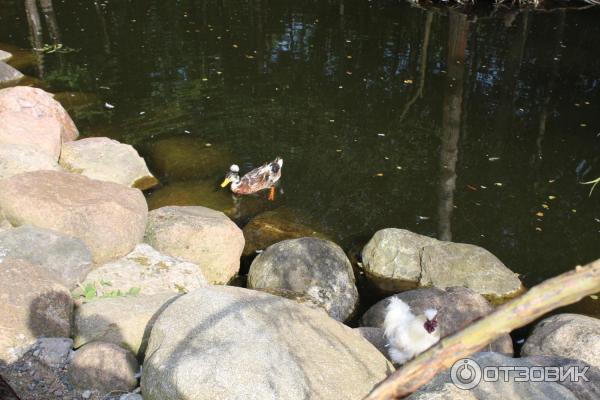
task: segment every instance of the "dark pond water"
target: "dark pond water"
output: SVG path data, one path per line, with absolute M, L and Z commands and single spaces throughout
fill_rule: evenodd
M 218 191 L 218 183 L 228 165 L 235 162 L 245 170 L 280 155 L 285 159 L 282 193 L 271 207 L 283 205 L 303 211 L 347 249 L 362 244 L 380 227 L 399 227 L 444 239 L 477 244 L 489 249 L 531 285 L 600 256 L 600 188 L 589 197 L 590 187 L 578 183 L 600 177 L 600 10 L 507 13 L 493 17 L 490 9 L 476 17 L 438 11 L 431 13 L 402 2 L 380 1 L 155 1 L 54 1 L 54 13 L 40 8 L 43 35 L 37 43 L 51 43 L 53 38 L 78 52 L 46 54 L 41 65 L 30 67 L 27 72 L 42 79 L 52 92 L 83 92 L 100 101 L 89 107 L 74 107 L 72 113 L 83 135 L 107 135 L 135 145 L 146 157 L 165 186 L 148 195 L 151 205 L 217 202 L 230 195 Z M 0 42 L 32 48 L 24 2 L 0 0 Z M 588 300 L 584 305 L 588 313 L 600 314 L 597 302 Z

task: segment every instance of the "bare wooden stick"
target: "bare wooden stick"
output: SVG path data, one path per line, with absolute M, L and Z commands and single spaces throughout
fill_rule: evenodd
M 475 322 L 464 329 L 446 338 L 399 369 L 374 389 L 364 400 L 378 400 L 399 399 L 415 391 L 428 382 L 439 372 L 450 367 L 458 360 L 476 352 L 500 336 L 526 324 L 557 308 L 579 301 L 584 296 L 600 292 L 600 259 L 582 267 L 578 266 L 574 270 L 550 279 L 532 288 L 524 294 L 499 307 L 489 315 Z

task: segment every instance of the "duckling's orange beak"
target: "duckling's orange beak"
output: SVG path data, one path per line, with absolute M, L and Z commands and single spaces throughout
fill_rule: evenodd
M 227 186 L 227 185 L 232 182 L 231 181 L 229 178 L 225 178 L 223 182 L 221 183 L 221 187 L 223 188 Z

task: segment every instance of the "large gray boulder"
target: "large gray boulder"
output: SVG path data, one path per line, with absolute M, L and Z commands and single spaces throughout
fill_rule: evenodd
M 60 167 L 54 159 L 46 153 L 29 146 L 10 144 L 0 144 L 0 179 L 8 178 L 25 172 L 29 172 L 41 170 L 48 170 L 61 171 Z
M 216 284 L 225 284 L 238 274 L 240 264 L 240 258 L 244 245 L 244 238 L 241 230 L 224 214 L 204 207 L 196 206 L 183 207 L 169 206 L 154 210 L 149 213 L 144 241 L 162 253 L 198 264 L 209 283 Z
M 334 243 L 326 240 L 315 238 L 301 238 L 282 241 L 269 247 L 253 261 L 248 274 L 248 287 L 254 289 L 281 289 L 309 296 L 325 309 L 332 318 L 343 321 L 349 318 L 354 311 L 358 302 L 358 291 L 355 285 L 354 275 L 350 262 L 342 249 Z
M 473 388 L 466 390 L 457 387 L 452 381 L 450 369 L 436 375 L 431 381 L 407 398 L 411 400 L 428 400 L 433 399 L 456 400 L 489 400 L 519 399 L 554 400 L 590 400 L 597 399 L 600 394 L 600 388 L 599 383 L 600 371 L 594 368 L 587 371 L 586 375 L 589 381 L 572 382 L 568 380 L 561 382 L 543 382 L 531 380 L 522 382 L 515 382 L 515 372 L 510 372 L 508 381 L 504 382 L 504 372 L 498 372 L 500 379 L 493 381 L 484 375 L 479 383 Z M 481 371 L 486 367 L 534 367 L 547 366 L 567 368 L 571 366 L 583 368 L 587 365 L 578 361 L 551 357 L 545 360 L 538 358 L 511 358 L 497 353 L 487 352 L 481 352 L 468 357 L 480 366 L 473 366 Z M 518 372 L 521 377 L 522 372 Z
M 55 119 L 51 117 L 38 117 L 25 111 L 11 112 L 0 112 L 0 143 L 1 147 L 8 145 L 21 145 L 28 146 L 39 152 L 44 152 L 56 164 L 59 158 L 61 150 L 62 140 L 61 136 L 62 128 L 59 122 Z
M 145 190 L 155 186 L 158 182 L 148 169 L 144 160 L 131 145 L 121 143 L 115 140 L 103 137 L 93 137 L 70 142 L 63 144 L 59 163 L 67 171 L 81 174 L 93 179 L 118 183 L 127 186 Z
M 2 61 L 0 61 L 0 86 L 5 86 L 10 84 L 14 84 L 23 78 L 25 76 L 21 72 L 9 65 Z
M 67 288 L 71 288 L 83 280 L 92 267 L 92 257 L 90 252 L 81 240 L 49 230 L 28 225 L 24 225 L 20 227 L 0 232 L 0 253 L 4 253 L 7 257 L 23 259 L 42 268 Z
M 538 355 L 559 356 L 581 360 L 593 366 L 600 368 L 600 319 L 582 315 L 565 313 L 552 316 L 544 319 L 537 324 L 532 333 L 527 339 L 521 351 L 522 355 L 527 356 Z
M 432 286 L 443 288 L 458 286 L 468 287 L 492 301 L 500 303 L 521 293 L 523 287 L 517 276 L 488 251 L 480 247 L 468 244 L 445 242 L 400 229 L 390 228 L 378 231 L 363 249 L 362 256 L 362 267 L 368 279 L 377 287 L 386 292 L 397 292 L 417 287 Z
M 0 181 L 0 208 L 9 222 L 14 226 L 29 224 L 56 231 L 65 235 L 81 239 L 92 252 L 94 262 L 103 263 L 126 255 L 142 240 L 147 219 L 147 205 L 143 195 L 139 190 L 108 182 L 93 180 L 80 175 L 54 171 L 36 171 L 17 175 Z
M 458 243 L 443 242 L 435 245 L 425 246 L 422 253 L 422 274 L 419 282 L 420 286 L 433 286 L 441 288 L 456 286 L 462 286 L 467 287 L 493 301 L 501 301 L 515 296 L 522 291 L 523 287 L 517 275 L 506 267 L 501 261 L 488 251 L 475 245 Z
M 389 292 L 396 292 L 415 287 L 418 283 L 422 270 L 420 261 L 422 248 L 428 245 L 436 243 L 436 239 L 414 233 L 407 230 L 392 228 L 377 231 L 362 251 L 362 267 L 366 275 L 379 289 Z
M 76 348 L 91 342 L 97 341 L 110 342 L 126 349 L 137 355 L 138 359 L 143 359 L 144 353 L 153 323 L 160 314 L 178 295 L 171 293 L 162 293 L 160 294 L 104 298 L 77 305 L 74 312 L 73 332 L 74 344 Z
M 143 242 L 136 246 L 132 252 L 117 260 L 99 266 L 91 271 L 85 278 L 84 283 L 106 282 L 110 284 L 110 290 L 119 290 L 125 294 L 133 288 L 137 288 L 143 296 L 161 293 L 182 294 L 208 284 L 204 277 L 200 267 L 196 264 L 162 254 Z
M 78 137 L 79 133 L 75 125 L 70 117 L 59 102 L 53 99 L 52 95 L 40 89 L 23 86 L 9 88 L 0 90 L 0 113 L 9 112 L 25 112 L 36 118 L 53 118 L 61 125 L 61 136 L 63 142 L 74 140 Z
M 116 391 L 127 392 L 133 389 L 137 386 L 137 380 L 135 376 L 139 368 L 138 362 L 132 353 L 112 343 L 100 342 L 94 342 L 86 345 L 75 351 L 72 359 L 68 367 L 68 374 L 70 382 L 75 386 L 82 389 L 93 389 L 98 391 L 103 395 Z
M 56 281 L 44 270 L 23 260 L 6 258 L 0 251 L 0 363 L 9 363 L 17 360 L 35 342 L 37 337 L 68 337 L 71 329 L 71 319 L 73 304 L 69 290 Z
M 475 320 L 485 316 L 492 312 L 493 308 L 485 298 L 470 289 L 462 287 L 449 288 L 444 290 L 432 287 L 411 290 L 392 296 L 399 298 L 408 304 L 414 314 L 422 314 L 426 309 L 431 308 L 438 310 L 438 318 L 441 337 L 445 337 L 462 329 Z M 386 308 L 391 296 L 374 304 L 361 318 L 360 322 L 361 326 L 382 328 L 386 313 Z M 509 334 L 505 334 L 486 347 L 485 351 L 491 351 L 513 355 L 513 345 Z
M 159 316 L 152 330 L 142 376 L 142 391 L 146 400 L 249 399 L 362 399 L 380 381 L 393 371 L 393 367 L 377 349 L 349 328 L 330 318 L 324 313 L 266 293 L 228 286 L 212 286 L 194 291 L 177 299 Z

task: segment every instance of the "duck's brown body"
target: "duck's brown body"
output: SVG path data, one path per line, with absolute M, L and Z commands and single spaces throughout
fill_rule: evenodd
M 240 168 L 233 164 L 222 185 L 222 188 L 231 182 L 231 188 L 232 192 L 241 195 L 246 195 L 255 193 L 267 189 L 271 189 L 270 200 L 274 193 L 274 187 L 281 177 L 281 172 L 283 160 L 278 157 L 274 160 L 250 171 L 240 178 L 238 174 Z

